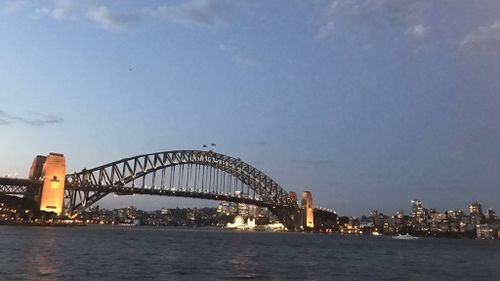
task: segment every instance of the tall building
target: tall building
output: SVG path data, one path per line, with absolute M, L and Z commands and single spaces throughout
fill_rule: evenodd
M 418 222 L 421 223 L 425 221 L 426 221 L 426 211 L 422 206 L 422 202 L 418 199 L 413 199 L 415 200 L 411 200 L 411 217 Z
M 420 200 L 416 199 L 412 200 L 411 201 L 411 216 L 414 218 L 418 217 L 417 216 L 418 211 L 422 208 L 422 202 Z
M 470 215 L 482 215 L 482 205 L 477 201 L 473 201 L 469 206 L 469 211 Z
M 469 212 L 471 220 L 472 225 L 476 227 L 480 226 L 479 225 L 484 223 L 484 215 L 482 212 L 482 205 L 477 201 L 475 201 L 468 205 L 469 209 Z
M 244 203 L 237 203 L 237 214 L 245 218 L 248 217 L 249 213 L 249 209 L 248 204 Z M 248 194 L 244 193 L 241 191 L 236 191 L 233 193 L 237 196 L 244 198 L 248 198 Z
M 491 208 L 489 208 L 486 212 L 486 219 L 489 220 L 495 220 L 496 218 L 496 216 L 495 211 Z
M 377 211 L 379 210 L 372 210 L 370 213 L 370 217 L 372 220 L 375 227 L 380 229 L 383 227 L 384 221 L 384 216 Z

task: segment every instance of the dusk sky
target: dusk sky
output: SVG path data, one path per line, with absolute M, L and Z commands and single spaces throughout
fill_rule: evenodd
M 389 215 L 399 208 L 409 212 L 410 199 L 419 198 L 427 208 L 447 209 L 456 208 L 464 209 L 474 200 L 500 211 L 500 0 L 455 0 L 235 1 L 199 0 L 177 1 L 68 1 L 0 1 L 0 175 L 26 177 L 34 155 L 55 152 L 65 153 L 68 173 L 140 154 L 179 149 L 201 149 L 203 144 L 216 143 L 217 152 L 240 158 L 266 173 L 288 191 L 311 190 L 315 205 L 331 208 L 343 215 L 362 215 L 376 208 Z M 97 204 L 111 209 L 131 205 L 147 210 L 179 206 L 214 206 L 216 202 L 152 196 L 109 196 Z

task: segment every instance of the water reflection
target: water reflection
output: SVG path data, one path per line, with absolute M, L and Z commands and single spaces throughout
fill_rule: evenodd
M 36 235 L 31 240 L 27 241 L 27 257 L 25 265 L 26 267 L 27 280 L 56 280 L 57 271 L 60 267 L 57 256 L 59 248 L 57 241 L 58 236 L 57 233 L 57 229 L 50 227 L 43 227 L 35 230 Z

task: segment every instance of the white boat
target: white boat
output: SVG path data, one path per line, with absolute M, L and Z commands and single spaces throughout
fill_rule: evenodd
M 397 235 L 399 236 L 395 236 L 391 237 L 394 239 L 407 240 L 415 240 L 420 238 L 418 237 L 412 236 L 408 234 L 403 235 L 401 234 Z

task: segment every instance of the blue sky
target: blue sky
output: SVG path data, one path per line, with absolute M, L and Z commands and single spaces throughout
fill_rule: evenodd
M 408 210 L 410 199 L 420 198 L 426 206 L 440 209 L 465 208 L 473 199 L 500 211 L 500 36 L 500 2 L 493 0 L 457 0 L 245 1 L 201 0 L 172 1 L 0 1 L 0 174 L 26 176 L 33 157 L 53 151 L 66 154 L 68 172 L 95 166 L 136 154 L 177 149 L 199 149 L 203 144 L 214 142 L 218 152 L 239 157 L 264 171 L 288 190 L 312 190 L 315 204 L 334 209 L 343 214 L 361 214 L 375 208 L 391 215 L 396 209 Z M 133 204 L 141 208 L 214 205 L 210 202 L 185 199 L 134 196 L 105 198 L 101 205 L 108 207 L 121 207 Z

